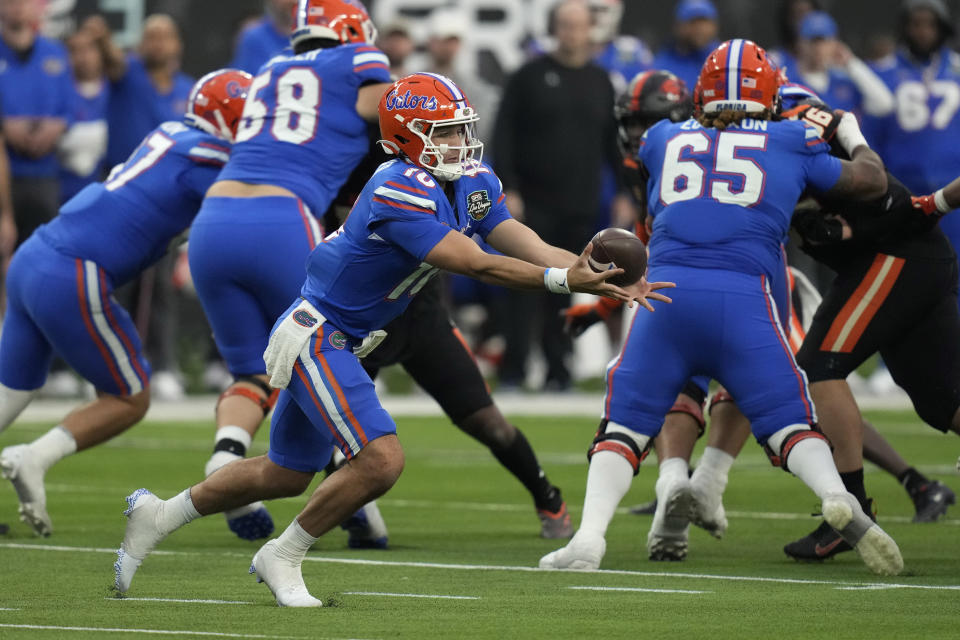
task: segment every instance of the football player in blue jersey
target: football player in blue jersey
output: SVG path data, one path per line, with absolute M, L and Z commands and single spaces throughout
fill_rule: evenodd
M 172 241 L 190 226 L 205 193 L 227 160 L 252 76 L 236 70 L 221 70 L 205 76 L 193 88 L 184 122 L 166 122 L 149 134 L 126 162 L 116 167 L 106 181 L 89 185 L 63 206 L 54 221 L 40 227 L 15 253 L 7 275 L 8 306 L 0 342 L 0 431 L 11 425 L 44 383 L 54 352 L 96 387 L 97 399 L 69 413 L 59 425 L 31 443 L 6 447 L 0 454 L 0 469 L 17 491 L 22 519 L 40 535 L 49 535 L 53 527 L 45 505 L 44 474 L 60 459 L 113 438 L 143 418 L 149 405 L 149 369 L 130 315 L 111 297 L 114 289 L 129 281 L 164 255 Z
M 896 105 L 895 112 L 884 118 L 864 118 L 864 132 L 892 174 L 898 177 L 913 193 L 928 194 L 953 179 L 960 160 L 960 147 L 955 143 L 960 137 L 960 54 L 950 48 L 949 42 L 955 31 L 954 23 L 943 0 L 905 0 L 899 22 L 902 44 L 894 54 L 877 62 L 873 68 L 894 94 Z M 960 248 L 960 216 L 948 216 L 939 223 L 956 251 Z
M 369 148 L 365 118 L 376 119 L 378 102 L 389 85 L 388 58 L 373 45 L 377 32 L 362 4 L 353 0 L 299 0 L 290 41 L 293 50 L 271 58 L 254 79 L 230 160 L 208 192 L 191 230 L 188 261 L 196 289 L 218 348 L 234 380 L 217 402 L 214 452 L 205 469 L 207 475 L 244 456 L 254 433 L 276 400 L 276 394 L 269 388 L 262 356 L 272 325 L 298 293 L 308 254 L 322 239 L 320 217 Z M 243 539 L 263 538 L 273 531 L 273 521 L 264 506 L 257 502 L 225 513 L 230 529 Z
M 371 380 L 358 361 L 384 339 L 381 328 L 404 311 L 410 301 L 441 268 L 519 290 L 545 288 L 557 294 L 580 290 L 653 307 L 648 299 L 670 301 L 654 290 L 673 285 L 642 280 L 623 290 L 605 282 L 610 272 L 594 273 L 587 263 L 590 244 L 579 257 L 543 242 L 534 232 L 509 216 L 499 180 L 481 160 L 482 145 L 472 132 L 478 116 L 458 87 L 446 77 L 421 72 L 396 81 L 379 104 L 382 145 L 398 158 L 383 164 L 368 182 L 343 226 L 311 253 L 301 294 L 275 324 L 264 356 L 272 387 L 282 390 L 272 420 L 269 454 L 229 464 L 202 482 L 163 502 L 144 488 L 128 497 L 128 525 L 115 567 L 117 591 L 125 593 L 144 558 L 167 534 L 198 517 L 264 499 L 301 494 L 337 447 L 349 462 L 324 479 L 301 513 L 279 537 L 266 543 L 254 556 L 251 571 L 270 588 L 281 606 L 322 606 L 307 590 L 301 572 L 302 559 L 318 537 L 395 484 L 405 460 L 392 419 L 380 405 Z M 476 233 L 504 255 L 485 254 L 469 236 Z
M 654 221 L 650 247 L 650 276 L 680 282 L 673 304 L 658 314 L 637 314 L 620 355 L 609 365 L 603 419 L 593 446 L 581 526 L 569 544 L 541 558 L 542 568 L 597 569 L 603 559 L 607 527 L 646 450 L 683 385 L 693 374 L 714 377 L 730 391 L 773 461 L 798 476 L 821 499 L 824 517 L 850 541 L 873 571 L 896 575 L 903 567 L 897 544 L 864 513 L 855 497 L 847 493 L 834 464 L 827 439 L 815 428 L 817 419 L 804 374 L 794 360 L 777 313 L 771 288 L 783 266 L 781 244 L 798 198 L 806 188 L 865 199 L 878 197 L 886 190 L 886 178 L 880 158 L 869 149 L 851 114 L 843 114 L 835 134 L 853 161 L 834 159 L 816 129 L 797 121 L 774 121 L 780 77 L 763 50 L 751 41 L 736 39 L 721 44 L 705 61 L 695 95 L 697 118 L 678 123 L 662 121 L 645 131 L 638 160 L 648 173 L 646 206 Z M 672 495 L 677 511 L 689 511 L 693 495 L 688 489 Z

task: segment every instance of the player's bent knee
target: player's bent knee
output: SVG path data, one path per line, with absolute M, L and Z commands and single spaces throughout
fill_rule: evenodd
M 300 495 L 308 488 L 314 476 L 313 473 L 294 470 L 275 464 L 267 455 L 255 457 L 242 462 L 249 464 L 256 463 L 259 468 L 261 486 L 270 487 L 276 497 L 292 497 Z
M 372 493 L 379 495 L 385 492 L 395 484 L 403 469 L 405 461 L 403 450 L 396 435 L 384 435 L 368 443 L 364 448 L 349 464 L 357 465 L 358 472 L 362 473 L 364 479 Z
M 234 381 L 219 397 L 217 403 L 218 408 L 223 400 L 230 397 L 243 397 L 260 408 L 265 417 L 275 405 L 279 395 L 279 390 L 271 388 L 266 382 L 256 375 L 242 375 L 236 377 Z M 256 388 L 251 390 L 250 385 Z
M 764 445 L 764 449 L 773 466 L 781 467 L 785 471 L 789 472 L 789 455 L 795 445 L 804 440 L 812 438 L 822 440 L 832 449 L 829 439 L 822 433 L 816 425 L 811 426 L 803 425 L 791 425 L 781 429 L 770 436 Z
M 634 475 L 638 474 L 640 464 L 648 453 L 652 440 L 649 436 L 637 433 L 622 425 L 602 419 L 594 440 L 587 454 L 588 460 L 592 458 L 594 454 L 600 451 L 609 451 L 622 456 L 630 463 L 633 469 Z

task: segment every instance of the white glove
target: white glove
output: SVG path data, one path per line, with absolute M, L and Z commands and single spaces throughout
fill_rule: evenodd
M 312 336 L 326 320 L 307 300 L 303 299 L 274 330 L 269 339 L 268 345 L 263 355 L 267 373 L 270 377 L 269 385 L 277 389 L 286 388 L 289 384 L 296 361 Z
M 380 345 L 387 336 L 387 332 L 381 329 L 372 331 L 365 337 L 361 343 L 353 348 L 353 353 L 360 359 L 364 358 Z

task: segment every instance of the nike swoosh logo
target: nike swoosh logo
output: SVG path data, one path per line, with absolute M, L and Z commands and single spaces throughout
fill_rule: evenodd
M 821 546 L 819 543 L 814 546 L 814 551 L 817 556 L 825 556 L 828 554 L 837 546 L 843 541 L 842 537 L 839 537 L 833 541 L 825 546 Z

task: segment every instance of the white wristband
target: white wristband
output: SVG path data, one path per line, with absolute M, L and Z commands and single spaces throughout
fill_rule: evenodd
M 934 202 L 937 209 L 940 213 L 948 213 L 951 209 L 950 205 L 947 202 L 944 194 L 944 190 L 940 189 L 934 193 Z
M 860 146 L 869 146 L 860 129 L 855 116 L 851 112 L 846 112 L 842 117 L 836 132 L 836 138 L 845 151 L 852 156 L 854 150 Z
M 550 292 L 554 293 L 571 294 L 567 279 L 568 268 L 546 268 L 544 272 L 544 282 L 545 286 Z

